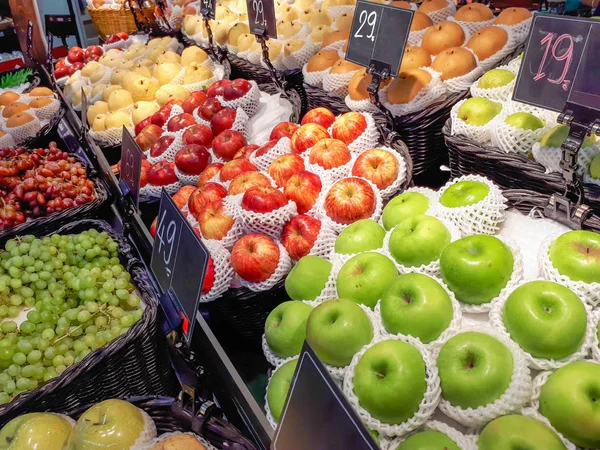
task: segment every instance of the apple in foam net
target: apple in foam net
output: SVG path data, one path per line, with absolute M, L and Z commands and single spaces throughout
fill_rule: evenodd
M 390 334 L 397 334 L 410 335 L 418 338 L 424 343 L 429 343 L 435 340 L 447 329 L 451 322 L 454 314 L 452 302 L 446 290 L 434 279 L 424 274 L 416 273 L 408 273 L 399 276 L 386 288 L 381 297 L 380 309 L 383 325 Z
M 600 234 L 590 231 L 584 230 L 568 231 L 560 236 L 550 245 L 549 252 L 549 258 L 553 266 L 557 269 L 560 274 L 568 277 L 574 281 L 582 281 L 586 283 L 600 283 Z
M 236 118 L 236 110 L 232 108 L 223 108 L 215 113 L 212 117 L 210 122 L 212 131 L 215 136 L 224 131 L 232 128 Z
M 369 348 L 361 357 L 354 372 L 353 381 L 353 390 L 357 397 L 360 405 L 364 408 L 375 418 L 384 423 L 393 424 L 399 424 L 405 422 L 416 414 L 423 399 L 427 388 L 426 379 L 426 367 L 423 358 L 418 350 L 410 344 L 399 340 L 387 340 L 378 343 Z
M 303 214 L 293 218 L 284 225 L 282 232 L 282 243 L 293 260 L 298 260 L 304 256 L 308 255 L 315 243 L 321 229 L 321 221 L 314 217 Z
M 300 353 L 306 337 L 306 323 L 309 315 L 312 311 L 313 307 L 300 301 L 288 301 L 279 305 L 270 313 L 265 322 L 265 337 L 271 351 L 281 358 L 286 358 L 298 355 Z
M 161 156 L 171 145 L 174 141 L 175 138 L 172 136 L 162 136 L 154 142 L 150 149 L 150 155 L 155 158 Z
M 317 124 L 327 129 L 333 124 L 335 120 L 335 116 L 332 111 L 324 107 L 319 107 L 311 110 L 306 113 L 302 120 L 301 125 L 312 123 Z
M 219 80 L 214 83 L 210 86 L 208 88 L 206 91 L 207 95 L 209 98 L 213 98 L 219 96 L 223 96 L 224 90 L 226 86 L 231 84 L 231 80 L 223 79 L 225 80 Z
M 220 171 L 224 165 L 223 163 L 210 163 L 206 168 L 199 177 L 198 180 L 197 186 L 200 187 L 204 186 L 206 184 L 217 175 L 218 175 Z
M 249 160 L 251 155 L 260 147 L 257 145 L 250 144 L 243 147 L 234 155 L 234 159 L 244 159 Z
M 222 200 L 217 200 L 209 203 L 200 211 L 197 219 L 202 236 L 206 239 L 211 239 L 220 240 L 226 237 L 236 221 L 233 218 L 225 213 Z
M 194 217 L 198 217 L 201 211 L 210 203 L 217 201 L 221 201 L 227 194 L 226 189 L 221 184 L 210 182 L 202 186 L 197 188 L 190 196 L 188 200 L 188 208 L 190 212 Z
M 208 148 L 211 147 L 212 142 L 214 138 L 211 128 L 203 124 L 195 124 L 186 129 L 182 137 L 183 143 L 187 145 L 190 144 L 195 144 L 203 146 Z
M 136 124 L 134 130 L 136 136 L 140 134 L 143 129 L 150 125 L 152 125 L 152 115 L 148 117 L 147 117 Z M 161 128 L 161 132 L 162 134 L 162 130 Z
M 275 182 L 278 187 L 283 188 L 291 176 L 304 170 L 305 168 L 303 158 L 298 155 L 292 154 L 286 154 L 279 157 L 272 162 L 268 168 L 268 173 Z
M 219 111 L 224 108 L 223 107 L 217 98 L 212 98 L 210 97 L 198 108 L 197 113 L 201 118 L 209 122 L 210 122 L 213 116 Z
M 419 215 L 424 215 L 428 210 L 430 205 L 430 201 L 428 197 L 422 193 L 409 191 L 410 192 L 405 192 L 395 197 L 384 207 L 382 217 L 382 222 L 385 229 L 389 230 L 407 218 Z
M 350 363 L 353 357 L 361 348 L 372 340 L 374 335 L 373 326 L 365 311 L 360 308 L 356 303 L 346 299 L 335 299 L 325 301 L 313 309 L 308 318 L 306 328 L 306 340 L 324 363 L 337 367 L 345 367 Z
M 322 139 L 330 138 L 331 137 L 325 128 L 320 125 L 312 123 L 308 123 L 303 125 L 294 132 L 291 139 L 291 144 L 292 152 L 296 154 L 301 154 L 313 147 L 316 143 Z
M 233 159 L 235 160 L 228 161 L 223 167 L 220 172 L 220 178 L 221 182 L 225 182 L 230 181 L 240 174 L 247 172 L 256 172 L 257 170 L 256 166 L 249 161 L 245 159 Z
M 272 415 L 277 422 L 280 418 L 288 395 L 288 393 L 297 365 L 298 359 L 296 358 L 285 363 L 276 370 L 269 382 L 267 390 L 267 402 Z
M 236 153 L 243 147 L 247 145 L 246 139 L 240 132 L 233 130 L 225 130 L 215 137 L 212 143 L 212 148 L 215 154 L 223 159 L 223 160 L 228 161 L 232 160 Z
M 377 249 L 383 247 L 383 241 L 385 236 L 385 232 L 381 226 L 375 221 L 368 219 L 362 219 L 351 224 L 342 231 L 336 239 L 335 244 L 335 252 L 339 254 L 354 254 Z
M 269 139 L 272 140 L 278 140 L 284 137 L 291 138 L 293 134 L 299 127 L 299 125 L 292 122 L 281 122 L 275 126 L 271 132 Z
M 399 164 L 397 159 L 388 151 L 381 149 L 369 149 L 358 156 L 352 168 L 351 174 L 357 176 L 365 178 L 371 181 L 381 190 L 385 189 L 393 184 L 398 177 L 399 171 Z
M 73 427 L 67 419 L 56 414 L 48 413 L 29 413 L 17 417 L 6 424 L 0 431 L 0 448 L 5 449 L 24 450 L 31 449 L 62 450 L 66 445 L 69 436 L 73 429 Z
M 275 147 L 279 141 L 280 140 L 276 140 L 272 139 L 273 140 L 270 140 L 265 144 L 261 146 L 254 152 L 254 156 L 256 157 L 260 157 L 268 153 L 271 149 Z
M 318 165 L 325 169 L 331 169 L 345 165 L 351 160 L 351 154 L 344 142 L 336 139 L 322 139 L 313 146 L 309 151 L 309 160 L 310 164 Z
M 341 224 L 350 224 L 358 220 L 363 219 L 370 218 L 375 211 L 376 205 L 376 196 L 373 188 L 365 179 L 355 178 L 345 178 L 336 182 L 326 194 L 324 204 L 325 213 L 334 221 Z
M 280 257 L 280 250 L 278 246 L 270 237 L 259 234 L 248 234 L 243 236 L 234 244 L 231 254 L 231 264 L 235 272 L 243 279 L 249 282 L 255 283 L 262 282 L 270 278 L 275 272 L 279 263 Z
M 288 200 L 292 200 L 296 203 L 298 214 L 304 214 L 311 210 L 317 200 L 322 188 L 322 182 L 319 176 L 311 172 L 305 171 L 301 171 L 290 177 L 285 185 L 284 194 Z
M 440 271 L 443 281 L 455 294 L 457 299 L 465 303 L 477 305 L 488 303 L 499 295 L 501 291 L 507 284 L 512 274 L 514 265 L 514 259 L 510 248 L 496 237 L 487 235 L 473 235 L 458 240 L 449 244 L 444 250 L 440 258 Z
M 320 294 L 325 287 L 333 265 L 326 259 L 316 256 L 308 255 L 299 259 L 286 278 L 285 283 L 286 292 L 291 299 L 296 300 L 315 300 Z
M 215 282 L 215 274 L 216 276 L 214 262 L 212 256 L 209 256 L 206 270 L 202 288 L 202 295 L 208 294 L 213 287 Z
M 183 102 L 182 107 L 185 113 L 191 114 L 205 102 L 208 97 L 205 91 L 196 91 L 191 93 L 189 97 Z
M 590 361 L 582 361 L 569 364 L 559 369 L 550 376 L 542 388 L 540 396 L 540 411 L 550 422 L 555 429 L 579 447 L 590 449 L 600 448 L 600 412 L 598 408 L 600 393 L 600 364 Z
M 337 275 L 336 284 L 337 293 L 339 297 L 349 299 L 367 306 L 372 309 L 390 284 L 397 278 L 398 272 L 395 265 L 389 258 L 382 254 L 374 252 L 364 252 L 349 259 L 342 267 Z
M 464 408 L 476 408 L 493 403 L 501 397 L 509 386 L 512 378 L 514 363 L 512 353 L 503 343 L 494 337 L 484 333 L 472 331 L 458 333 L 444 343 L 440 350 L 437 363 L 441 385 L 442 396 L 452 405 Z
M 175 167 L 173 163 L 166 161 L 160 161 L 152 166 L 148 171 L 147 179 L 149 184 L 155 186 L 165 186 L 179 181 L 175 173 L 174 168 Z
M 74 46 L 68 52 L 67 56 L 67 60 L 72 64 L 80 62 L 83 63 L 85 60 L 85 56 L 84 51 L 80 47 Z
M 410 436 L 400 444 L 401 445 L 394 450 L 415 450 L 431 448 L 435 449 L 454 450 L 461 450 L 453 440 L 445 434 L 436 430 L 426 430 L 424 431 L 418 432 Z
M 241 205 L 243 209 L 258 213 L 267 213 L 278 209 L 286 205 L 287 200 L 282 192 L 277 189 L 270 186 L 256 186 L 247 190 L 244 194 Z
M 587 314 L 583 303 L 575 293 L 565 286 L 549 281 L 531 281 L 520 286 L 509 295 L 504 306 L 503 315 L 503 322 L 512 339 L 524 350 L 536 358 L 555 359 L 565 358 L 578 350 L 584 342 L 587 325 Z
M 443 192 L 439 200 L 442 205 L 449 208 L 453 208 L 472 205 L 481 201 L 487 197 L 490 191 L 489 186 L 482 182 L 469 180 L 465 180 L 453 184 Z
M 438 219 L 434 217 L 424 215 L 422 216 L 414 216 L 404 220 L 393 229 L 390 236 L 388 249 L 393 258 L 400 264 L 406 267 L 418 267 L 429 264 L 439 259 L 443 250 L 451 243 L 451 234 L 444 224 Z
M 180 210 L 187 204 L 192 194 L 197 189 L 195 186 L 187 185 L 182 187 L 174 194 L 173 194 L 172 198 L 175 203 Z
M 224 86 L 222 90 L 222 95 L 224 100 L 228 101 L 235 100 L 242 97 L 247 94 L 250 90 L 252 86 L 248 80 L 244 79 L 235 79 L 229 83 Z
M 512 450 L 522 448 L 526 448 L 532 450 L 567 450 L 567 448 L 558 435 L 548 426 L 544 423 L 531 417 L 515 414 L 502 416 L 495 419 L 488 423 L 482 431 L 477 440 L 477 448 L 480 450 Z
M 192 115 L 187 113 L 182 113 L 174 116 L 168 121 L 167 126 L 167 130 L 171 132 L 176 132 L 189 127 L 196 124 L 196 121 Z
M 362 113 L 356 112 L 349 112 L 342 115 L 336 119 L 332 126 L 332 130 L 331 134 L 334 139 L 338 139 L 349 145 L 353 142 L 365 132 L 367 128 L 367 122 L 365 117 Z
M 148 125 L 141 130 L 137 135 L 135 139 L 136 142 L 139 146 L 142 151 L 146 151 L 150 150 L 154 143 L 158 141 L 161 136 L 163 132 L 161 128 L 155 125 Z
M 147 178 L 148 172 L 152 165 L 150 163 L 147 159 L 142 159 L 141 169 L 140 182 L 140 188 L 145 186 L 149 183 L 148 182 Z
M 179 171 L 186 175 L 199 175 L 207 166 L 211 160 L 211 156 L 206 147 L 194 144 L 190 144 L 185 146 L 176 153 L 175 158 L 175 165 Z
M 259 172 L 246 172 L 239 175 L 232 180 L 229 186 L 228 191 L 228 195 L 233 195 L 244 194 L 248 190 L 253 187 L 262 186 L 271 186 L 270 180 L 263 174 Z

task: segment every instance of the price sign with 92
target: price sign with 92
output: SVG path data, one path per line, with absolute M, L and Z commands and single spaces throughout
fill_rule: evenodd
M 273 0 L 247 0 L 248 18 L 250 32 L 256 35 L 266 36 L 272 38 L 277 38 L 277 34 L 275 14 L 274 4 Z

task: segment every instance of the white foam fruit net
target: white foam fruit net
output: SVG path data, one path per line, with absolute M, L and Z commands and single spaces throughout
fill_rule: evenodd
M 500 50 L 484 60 L 480 60 L 481 67 L 486 71 L 491 69 L 497 65 L 501 61 L 513 52 L 516 47 L 523 41 L 512 29 L 503 25 L 494 25 L 503 29 L 507 32 L 508 36 L 507 42 Z
M 466 435 L 446 424 L 442 422 L 434 420 L 430 420 L 423 425 L 422 427 L 407 435 L 402 437 L 398 437 L 391 441 L 386 448 L 390 450 L 395 450 L 407 439 L 414 434 L 424 431 L 437 431 L 443 433 L 453 441 L 458 446 L 460 450 L 475 450 L 476 448 L 472 435 Z
M 283 155 L 291 153 L 291 141 L 288 137 L 283 137 L 276 143 L 274 147 L 267 151 L 267 153 L 257 157 L 255 151 L 250 157 L 250 161 L 261 171 L 267 171 L 272 162 L 276 159 Z
M 35 137 L 42 127 L 40 119 L 34 114 L 32 114 L 33 120 L 23 125 L 15 127 L 7 127 L 5 122 L 2 126 L 2 130 L 6 133 L 11 135 L 16 144 L 19 144 L 23 142 L 32 137 Z
M 422 41 L 422 39 L 425 34 L 430 27 L 425 28 L 425 29 L 417 31 L 411 31 L 409 34 L 408 41 L 408 45 L 413 46 L 420 46 Z
M 477 63 L 477 67 L 470 72 L 464 75 L 448 79 L 443 81 L 443 85 L 444 84 L 448 92 L 461 93 L 468 90 L 474 82 L 482 76 L 485 71 L 481 65 L 476 55 L 471 51 Z
M 369 149 L 377 147 L 378 144 L 381 137 L 375 121 L 372 114 L 367 112 L 361 112 L 360 114 L 365 118 L 367 126 L 363 133 L 352 142 L 348 144 L 348 149 L 355 154 L 359 154 Z M 331 136 L 335 138 L 332 133 L 334 124 L 327 130 Z M 340 117 L 339 115 L 336 120 Z
M 280 257 L 279 262 L 274 272 L 267 280 L 257 283 L 249 282 L 245 280 L 241 279 L 241 285 L 249 289 L 254 292 L 260 292 L 270 290 L 282 279 L 288 274 L 292 267 L 292 262 L 285 248 L 280 244 L 278 244 L 280 252 Z
M 542 146 L 539 142 L 532 145 L 532 154 L 535 160 L 536 161 L 546 168 L 546 173 L 561 172 L 560 165 L 562 154 L 562 149 L 560 148 Z M 595 145 L 593 146 L 585 147 L 580 150 L 577 156 L 578 165 L 577 172 L 580 175 L 586 175 L 592 159 L 599 151 L 599 147 Z
M 513 153 L 528 154 L 531 152 L 533 145 L 541 139 L 548 129 L 547 124 L 540 128 L 533 130 L 519 128 L 506 123 L 506 119 L 510 114 L 505 108 L 492 122 L 491 141 L 493 145 L 499 148 L 506 153 Z
M 597 311 L 592 312 L 593 317 L 594 329 L 596 331 L 593 335 L 593 338 L 591 347 L 591 351 L 592 357 L 596 362 L 600 363 L 600 344 L 597 332 L 600 324 L 600 313 Z
M 230 262 L 230 253 L 219 241 L 209 240 L 203 240 L 203 242 L 209 251 L 214 264 L 215 274 L 215 280 L 211 289 L 206 293 L 201 295 L 201 302 L 210 302 L 215 300 L 222 296 L 229 288 L 234 276 L 234 272 Z
M 444 21 L 456 13 L 456 7 L 453 1 L 448 0 L 447 6 L 439 10 L 428 13 L 427 14 L 435 25 Z
M 505 102 L 511 97 L 516 83 L 516 75 L 518 74 L 518 69 L 510 65 L 497 66 L 497 69 L 507 70 L 514 74 L 515 78 L 507 84 L 503 86 L 492 88 L 483 88 L 479 87 L 479 80 L 472 85 L 470 89 L 471 95 L 473 97 L 482 97 L 497 102 Z
M 328 74 L 330 69 L 328 68 L 322 71 L 309 72 L 307 69 L 307 63 L 302 67 L 302 71 L 305 83 L 309 84 L 308 85 L 321 88 L 323 85 L 323 80 L 327 73 Z
M 254 80 L 250 80 L 251 88 L 244 96 L 237 99 L 230 100 L 226 100 L 221 96 L 218 97 L 219 102 L 224 106 L 236 109 L 242 108 L 249 118 L 253 117 L 256 113 L 259 107 L 260 91 L 258 85 Z
M 376 111 L 377 107 L 372 103 L 370 99 L 357 100 L 353 100 L 349 94 L 345 96 L 344 101 L 346 105 L 349 109 L 353 111 L 368 112 Z
M 485 21 L 481 21 L 473 22 L 456 20 L 454 17 L 449 17 L 448 20 L 457 23 L 467 33 L 471 36 L 481 29 L 485 27 L 493 25 L 495 18 Z M 467 41 L 465 39 L 465 44 Z
M 348 85 L 354 74 L 358 72 L 358 70 L 352 71 L 341 74 L 333 74 L 329 72 L 324 75 L 322 83 L 323 83 L 323 90 L 334 95 L 338 97 L 344 98 L 348 93 Z

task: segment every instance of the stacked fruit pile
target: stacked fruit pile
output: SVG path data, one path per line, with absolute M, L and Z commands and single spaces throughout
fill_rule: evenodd
M 13 419 L 0 430 L 0 447 L 14 449 L 31 449 L 44 448 L 50 450 L 85 448 L 103 449 L 174 450 L 215 450 L 212 446 L 200 437 L 190 433 L 174 433 L 157 438 L 157 430 L 152 418 L 145 411 L 123 400 L 111 399 L 96 404 L 86 410 L 76 422 L 68 416 L 50 413 L 29 413 Z
M 536 244 L 529 251 L 538 252 L 539 278 L 524 279 L 523 257 L 512 238 L 497 234 L 505 217 L 505 200 L 497 187 L 483 177 L 469 176 L 449 182 L 439 193 L 415 187 L 392 199 L 385 208 L 381 221 L 361 220 L 341 231 L 328 259 L 308 255 L 300 259 L 286 279 L 286 289 L 292 300 L 276 307 L 266 320 L 263 347 L 267 360 L 276 367 L 267 389 L 267 414 L 274 425 L 280 417 L 299 353 L 306 338 L 333 376 L 342 383 L 344 393 L 366 426 L 374 431 L 389 449 L 436 448 L 495 450 L 518 447 L 551 449 L 600 448 L 600 423 L 595 408 L 600 379 L 597 312 L 600 287 L 600 234 L 585 230 L 539 236 L 542 231 L 557 228 L 520 217 L 519 235 L 527 231 Z M 466 434 L 431 419 L 435 412 L 438 419 L 445 417 L 477 433 Z M 532 381 L 532 371 L 545 371 Z
M 94 229 L 75 235 L 54 235 L 40 239 L 30 235 L 8 241 L 0 255 L 0 354 L 0 403 L 6 403 L 21 392 L 31 390 L 61 374 L 72 365 L 84 359 L 87 355 L 123 334 L 142 317 L 143 310 L 128 273 L 120 262 L 116 242 L 104 232 L 100 233 Z
M 45 216 L 89 203 L 95 200 L 94 182 L 87 177 L 86 167 L 74 157 L 56 147 L 55 143 L 51 142 L 48 149 L 41 149 L 29 150 L 24 148 L 0 149 L 0 197 L 2 201 L 0 208 L 0 231 L 9 229 L 28 220 Z

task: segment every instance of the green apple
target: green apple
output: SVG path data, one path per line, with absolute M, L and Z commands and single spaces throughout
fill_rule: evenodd
M 520 286 L 509 295 L 504 306 L 503 317 L 503 322 L 512 339 L 524 350 L 536 358 L 555 359 L 565 358 L 578 350 L 584 342 L 587 324 L 587 314 L 583 303 L 575 293 L 566 287 L 550 281 L 531 281 Z
M 273 374 L 269 382 L 267 390 L 267 402 L 272 415 L 275 420 L 279 421 L 285 404 L 290 386 L 299 360 L 295 359 L 287 362 L 280 366 Z
M 73 429 L 73 425 L 67 419 L 56 414 L 48 413 L 30 413 L 17 417 L 6 424 L 0 431 L 0 450 L 63 450 L 70 434 Z
M 300 354 L 306 335 L 306 322 L 313 308 L 309 305 L 298 301 L 288 301 L 277 306 L 268 316 L 265 323 L 265 337 L 271 351 L 281 358 L 286 358 Z
M 560 148 L 568 136 L 570 130 L 570 126 L 565 124 L 559 124 L 554 127 L 544 134 L 540 142 L 542 146 L 556 148 Z M 582 148 L 588 147 L 593 145 L 596 143 L 597 139 L 596 135 L 586 136 L 582 145 Z
M 440 198 L 440 203 L 447 208 L 453 208 L 467 206 L 475 204 L 483 200 L 489 195 L 490 189 L 488 185 L 480 181 L 464 180 L 453 184 L 444 191 Z
M 444 224 L 438 219 L 434 217 L 425 215 L 414 216 L 404 220 L 394 228 L 390 236 L 389 243 L 389 251 L 393 258 L 400 264 L 406 267 L 418 267 L 429 264 L 439 259 L 442 252 L 451 242 L 451 234 Z
M 387 257 L 379 253 L 371 252 L 366 252 L 353 257 L 343 265 L 338 274 L 336 284 L 338 297 L 353 300 L 358 303 L 364 304 L 372 309 L 380 298 L 383 292 L 398 275 L 396 267 L 392 261 Z
M 344 229 L 337 238 L 335 244 L 335 252 L 341 254 L 353 254 L 377 249 L 382 247 L 385 234 L 385 230 L 375 221 L 368 219 L 364 219 L 353 223 Z
M 549 258 L 552 264 L 558 271 L 562 275 L 568 276 L 572 281 L 582 281 L 586 283 L 600 283 L 600 234 L 591 231 L 581 230 L 575 230 L 563 234 L 559 237 L 550 245 L 549 252 Z
M 589 172 L 590 176 L 595 179 L 600 179 L 600 152 L 593 157 L 593 158 L 590 165 Z
M 292 269 L 286 278 L 285 283 L 285 288 L 287 293 L 292 300 L 315 300 L 320 294 L 325 287 L 331 271 L 332 265 L 329 261 L 320 257 L 311 255 L 302 257 Z
M 351 300 L 341 299 L 332 299 L 324 302 L 314 308 L 308 318 L 306 328 L 306 340 L 324 363 L 337 367 L 345 367 L 350 363 L 354 355 L 365 345 L 372 341 L 374 334 L 373 326 L 368 316 L 360 306 Z
M 88 409 L 78 420 L 74 429 L 70 436 L 67 449 L 90 450 L 99 448 L 130 449 L 142 435 L 148 431 L 148 426 L 143 412 L 133 405 L 125 401 L 117 399 L 111 399 L 96 404 Z M 153 436 L 147 436 L 148 439 L 153 439 Z
M 542 388 L 540 396 L 540 411 L 550 422 L 554 428 L 561 433 L 569 440 L 580 447 L 591 449 L 600 449 L 600 365 L 592 362 L 582 361 L 572 363 L 559 369 L 550 376 Z
M 494 102 L 488 99 L 479 97 L 468 98 L 457 110 L 458 118 L 470 125 L 477 126 L 483 126 L 489 122 L 501 112 L 502 106 L 500 103 Z
M 509 349 L 496 338 L 484 333 L 468 331 L 458 334 L 447 341 L 440 350 L 437 362 L 441 386 L 442 395 L 451 405 L 463 408 L 475 408 L 493 403 L 502 396 L 510 384 L 513 372 L 513 358 Z
M 542 422 L 526 416 L 518 415 L 507 415 L 495 419 L 488 423 L 482 431 L 477 442 L 478 450 L 515 450 L 519 449 L 536 450 L 566 450 L 566 447 L 558 435 L 552 429 Z
M 368 429 L 369 433 L 371 436 L 379 446 L 380 443 L 380 439 L 379 434 L 376 430 Z
M 510 83 L 515 78 L 515 74 L 510 71 L 503 69 L 492 69 L 484 74 L 478 81 L 478 87 L 484 89 L 489 89 L 501 87 L 506 85 Z
M 430 206 L 430 201 L 428 197 L 422 193 L 409 191 L 401 194 L 395 197 L 387 204 L 383 210 L 382 218 L 382 222 L 386 230 L 389 230 L 399 223 L 408 218 L 417 215 L 422 215 L 426 213 Z
M 436 430 L 425 430 L 412 435 L 402 442 L 399 446 L 391 450 L 461 450 L 456 443 L 445 434 Z
M 438 338 L 444 330 L 446 330 L 453 318 L 453 305 L 447 292 L 436 280 L 426 275 L 417 273 L 409 273 L 397 277 L 383 294 L 380 305 L 381 318 L 384 326 L 389 333 L 409 335 L 419 338 L 423 343 L 428 343 Z
M 387 340 L 378 343 L 369 348 L 358 361 L 353 377 L 354 392 L 358 399 L 361 406 L 375 418 L 386 424 L 400 424 L 413 417 L 418 410 L 427 388 L 426 379 L 426 367 L 421 354 L 416 348 L 408 343 L 397 340 Z
M 526 112 L 518 112 L 510 115 L 505 119 L 505 123 L 512 126 L 520 129 L 529 130 L 536 130 L 545 126 L 545 122 L 540 119 L 534 115 L 530 113 Z
M 488 235 L 472 235 L 453 242 L 446 247 L 440 258 L 440 270 L 443 281 L 455 294 L 457 299 L 465 303 L 477 305 L 488 303 L 500 294 L 501 290 L 506 286 L 512 274 L 514 263 L 512 252 L 509 247 L 496 237 Z

